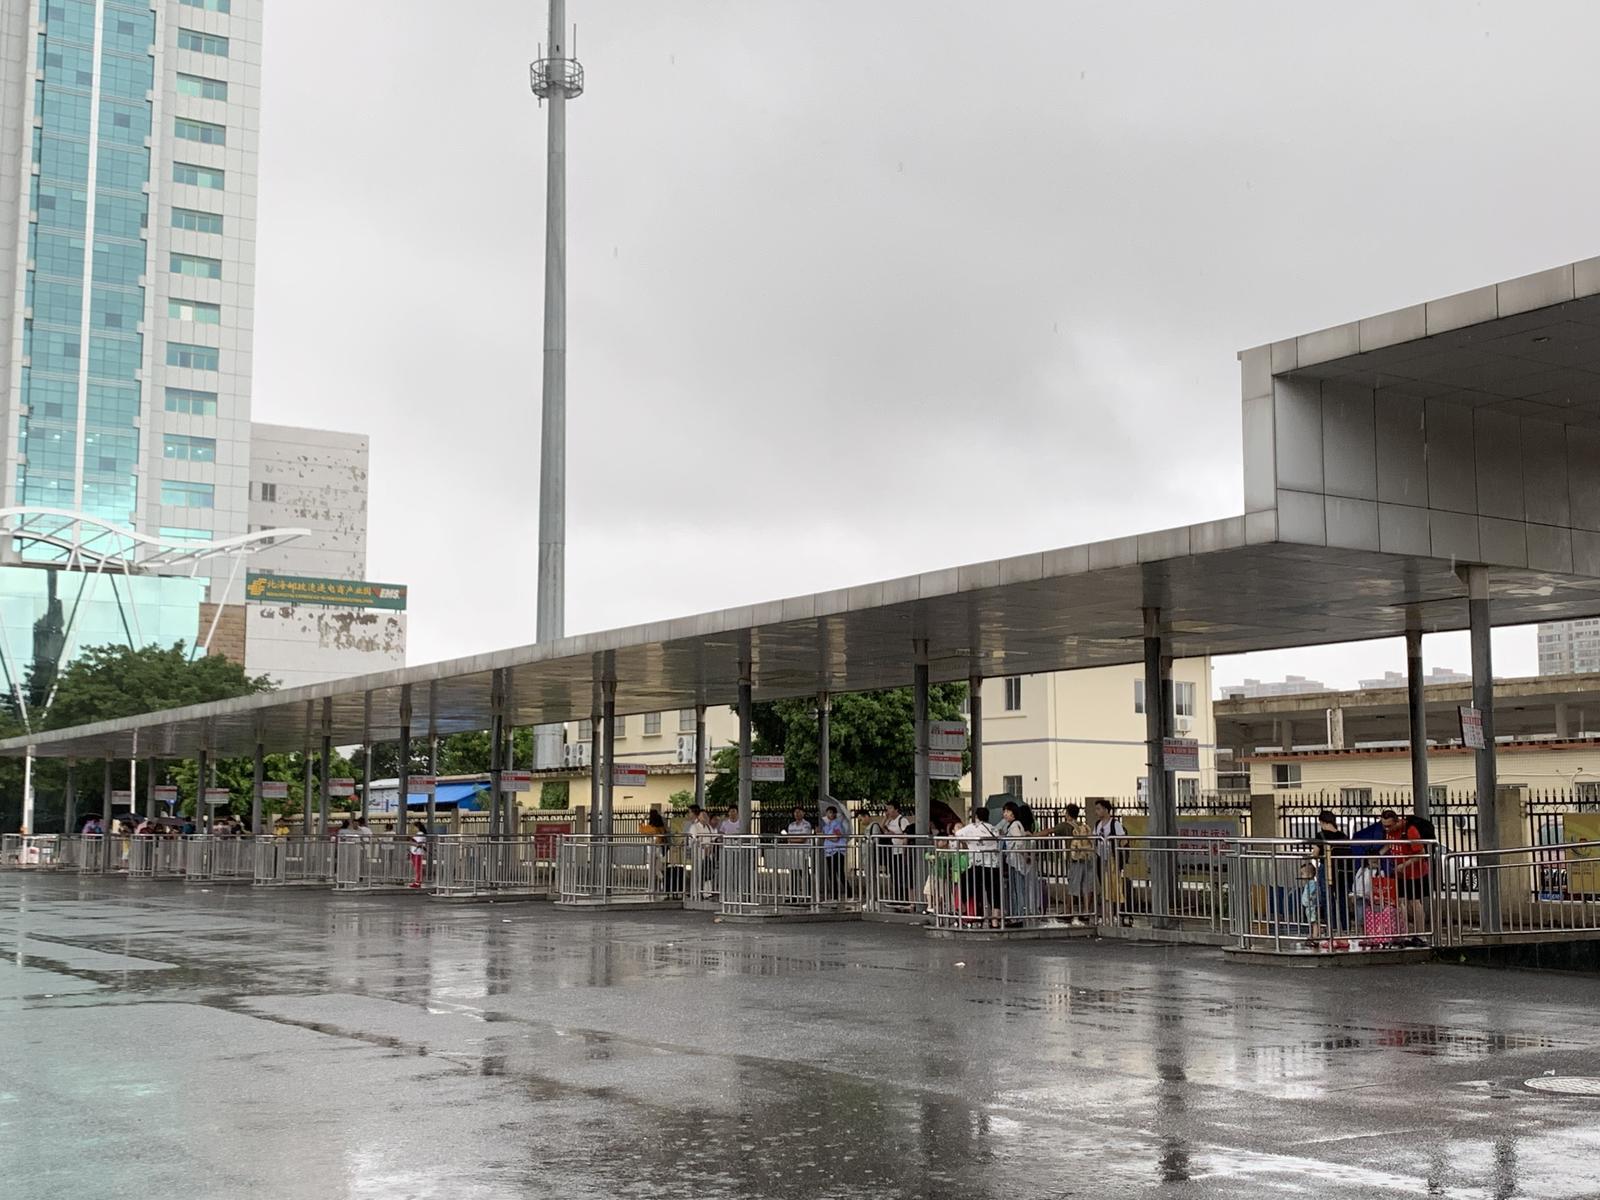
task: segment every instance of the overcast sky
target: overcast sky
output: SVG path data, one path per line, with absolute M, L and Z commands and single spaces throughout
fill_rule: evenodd
M 1237 349 L 1600 253 L 1590 118 L 1600 107 L 1600 9 L 1585 3 L 1071 3 L 1042 0 L 568 0 L 590 89 L 569 107 L 569 634 L 1237 514 L 1242 507 Z M 544 33 L 545 0 L 268 0 L 254 411 L 259 419 L 362 431 L 372 438 L 369 574 L 410 585 L 410 662 L 424 662 L 534 639 L 545 128 L 526 74 Z M 1404 664 L 1397 642 L 1219 660 L 1217 682 L 1295 671 L 1339 685 Z M 1534 672 L 1532 631 L 1497 638 L 1499 674 Z M 1432 662 L 1466 669 L 1465 635 L 1429 638 Z

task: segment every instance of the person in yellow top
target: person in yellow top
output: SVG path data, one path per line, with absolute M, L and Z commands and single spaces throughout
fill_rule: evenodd
M 658 806 L 652 806 L 644 819 L 639 823 L 637 832 L 641 835 L 653 837 L 657 846 L 666 846 L 668 838 L 668 830 Z
M 1073 925 L 1084 925 L 1084 914 L 1094 913 L 1097 875 L 1096 857 L 1093 841 L 1093 830 L 1077 804 L 1068 804 L 1065 809 L 1065 820 L 1056 832 L 1070 838 L 1067 886 Z

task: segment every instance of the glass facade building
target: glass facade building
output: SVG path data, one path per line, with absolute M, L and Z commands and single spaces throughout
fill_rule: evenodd
M 261 0 L 18 0 L 0 7 L 0 235 L 18 239 L 10 251 L 0 247 L 0 374 L 4 505 L 64 509 L 150 533 L 176 526 L 223 539 L 247 532 Z M 214 591 L 226 587 L 227 566 L 218 565 Z M 0 563 L 19 555 L 0 546 Z

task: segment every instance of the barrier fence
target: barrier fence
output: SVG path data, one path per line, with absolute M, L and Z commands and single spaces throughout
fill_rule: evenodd
M 1575 842 L 1479 852 L 1473 858 L 1473 868 L 1480 878 L 1480 887 L 1471 893 L 1449 888 L 1436 898 L 1437 936 L 1440 945 L 1456 946 L 1501 940 L 1548 940 L 1600 933 L 1600 842 Z
M 680 864 L 669 864 L 666 839 L 651 835 L 580 835 L 563 837 L 557 849 L 557 897 L 562 903 L 576 904 L 665 901 L 681 897 L 684 873 Z M 678 869 L 669 874 L 668 865 L 676 865 Z
M 723 838 L 720 855 L 720 911 L 732 915 L 756 916 L 861 911 L 867 898 L 866 867 L 871 862 L 871 839 L 858 835 L 833 837 L 809 836 L 762 837 L 743 835 Z
M 552 895 L 556 876 L 556 847 L 548 836 L 531 834 L 495 837 L 446 836 L 429 839 L 423 878 L 435 896 L 451 897 L 516 894 L 542 896 Z M 408 883 L 416 880 L 414 859 L 410 860 Z

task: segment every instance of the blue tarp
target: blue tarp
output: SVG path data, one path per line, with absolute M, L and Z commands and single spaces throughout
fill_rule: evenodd
M 436 787 L 434 799 L 436 808 L 455 807 L 468 811 L 483 811 L 486 805 L 488 789 L 485 784 L 473 782 L 450 783 L 440 782 Z M 407 809 L 426 809 L 428 796 L 419 794 L 408 796 Z

